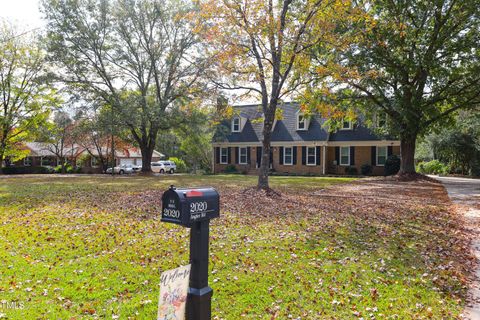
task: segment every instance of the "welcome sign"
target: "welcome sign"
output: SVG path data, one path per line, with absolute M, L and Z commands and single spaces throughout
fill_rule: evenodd
M 160 291 L 158 314 L 158 320 L 181 320 L 185 319 L 185 313 L 188 290 L 191 265 L 187 265 L 174 269 L 166 271 L 161 274 Z

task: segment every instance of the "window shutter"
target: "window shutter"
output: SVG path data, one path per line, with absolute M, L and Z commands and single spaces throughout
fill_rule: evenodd
M 297 163 L 297 148 L 295 145 L 293 148 L 293 165 L 296 165 Z
M 387 151 L 387 157 L 391 156 L 393 153 L 393 146 L 388 146 Z
M 320 155 L 321 151 L 321 147 L 319 146 L 317 146 L 316 149 L 316 165 L 320 165 L 320 159 L 321 159 Z
M 251 162 L 251 148 L 249 147 L 247 147 L 247 163 L 250 164 Z
M 231 147 L 228 147 L 228 156 L 227 163 L 230 164 L 231 162 Z
M 240 148 L 238 147 L 234 148 L 236 149 L 235 152 L 236 153 L 235 160 L 235 164 L 238 164 L 239 163 L 240 155 Z
M 220 163 L 220 147 L 216 147 L 215 150 L 215 154 L 216 160 L 215 158 L 216 164 L 218 164 Z
M 355 147 L 351 146 L 350 149 L 350 165 L 353 165 L 351 166 L 355 165 Z
M 306 165 L 306 148 L 304 145 L 302 148 L 302 165 Z
M 372 146 L 371 149 L 371 164 L 372 166 L 376 166 L 377 165 L 376 160 L 376 146 Z
M 340 147 L 335 147 L 335 160 L 338 166 L 339 164 L 340 166 Z
M 282 165 L 283 165 L 284 147 L 283 149 L 283 147 L 279 147 L 279 164 Z
M 257 147 L 256 150 L 256 155 L 257 167 L 260 167 L 261 163 L 262 153 L 262 147 Z

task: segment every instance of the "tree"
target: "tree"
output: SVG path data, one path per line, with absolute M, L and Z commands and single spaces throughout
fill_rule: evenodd
M 436 125 L 440 125 L 460 109 L 477 107 L 480 103 L 479 22 L 479 8 L 477 1 L 472 0 L 458 1 L 452 0 L 426 1 L 390 1 L 378 0 L 373 3 L 365 2 L 359 5 L 369 17 L 359 30 L 364 36 L 359 41 L 337 55 L 336 72 L 331 75 L 340 83 L 346 83 L 348 88 L 336 96 L 349 100 L 354 107 L 359 107 L 368 115 L 387 113 L 393 134 L 398 134 L 401 141 L 401 165 L 400 174 L 410 174 L 415 172 L 414 159 L 415 147 L 417 139 L 427 133 Z
M 112 117 L 111 114 L 112 108 L 109 106 L 105 106 L 98 108 L 92 108 L 87 112 L 82 112 L 76 116 L 76 123 L 74 131 L 74 135 L 77 142 L 82 148 L 86 150 L 91 157 L 95 157 L 99 162 L 104 172 L 108 168 L 109 164 L 113 164 L 113 160 L 115 151 L 112 152 L 112 147 L 117 150 L 127 147 L 125 140 L 118 136 L 122 132 L 114 132 L 111 130 L 118 126 L 119 117 Z
M 99 99 L 112 107 L 114 112 L 120 116 L 122 123 L 129 131 L 142 152 L 142 171 L 151 172 L 151 160 L 158 132 L 170 129 L 175 124 L 172 118 L 182 99 L 202 92 L 200 77 L 208 65 L 208 61 L 202 51 L 195 23 L 191 17 L 195 8 L 190 2 L 181 0 L 154 1 L 142 0 L 137 1 L 123 0 L 108 1 L 104 0 L 43 0 L 43 10 L 48 21 L 48 45 L 52 59 L 58 62 L 61 69 L 61 80 L 68 84 L 73 91 L 79 90 L 92 100 Z
M 69 152 L 77 152 L 77 151 L 74 145 L 75 140 L 73 134 L 73 123 L 70 117 L 67 112 L 63 111 L 57 111 L 54 116 L 53 122 L 49 130 L 48 143 L 46 148 L 56 156 L 60 160 L 61 170 L 62 173 L 65 173 L 66 160 Z
M 418 149 L 424 150 L 424 153 L 433 155 L 433 158 L 439 160 L 444 163 L 449 165 L 454 172 L 460 172 L 463 174 L 472 173 L 476 173 L 480 167 L 480 112 L 462 110 L 455 119 L 455 124 L 447 128 L 443 128 L 438 132 L 429 134 L 420 144 Z
M 262 154 L 257 188 L 269 190 L 269 170 L 272 129 L 277 112 L 277 107 L 284 99 L 288 98 L 310 80 L 294 70 L 298 64 L 309 64 L 309 49 L 319 42 L 334 40 L 330 35 L 335 26 L 331 22 L 334 14 L 340 17 L 345 14 L 347 6 L 341 1 L 299 0 L 253 0 L 249 1 L 235 0 L 209 0 L 202 3 L 202 15 L 210 27 L 204 37 L 215 50 L 217 64 L 215 71 L 217 77 L 213 80 L 217 87 L 224 90 L 243 90 L 248 94 L 254 94 L 260 98 L 263 115 L 263 129 Z
M 193 173 L 197 173 L 197 169 L 203 169 L 209 172 L 211 168 L 213 154 L 212 152 L 211 143 L 214 129 L 211 125 L 210 117 L 211 115 L 207 109 L 192 108 L 186 113 L 187 117 L 186 121 L 175 130 L 181 139 L 180 150 L 184 152 L 184 156 L 183 157 L 191 168 L 193 169 Z
M 5 159 L 14 160 L 26 155 L 23 146 L 23 142 L 29 139 L 32 135 L 46 120 L 52 107 L 56 105 L 55 91 L 45 80 L 45 70 L 46 66 L 44 56 L 37 41 L 26 35 L 18 35 L 16 29 L 6 24 L 0 24 L 0 168 L 2 167 Z

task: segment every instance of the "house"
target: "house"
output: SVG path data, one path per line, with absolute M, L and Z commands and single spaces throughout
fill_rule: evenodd
M 359 120 L 355 123 L 344 121 L 342 128 L 334 132 L 329 132 L 325 124 L 326 120 L 319 115 L 308 117 L 304 114 L 296 103 L 283 103 L 280 107 L 283 119 L 275 121 L 272 131 L 271 145 L 272 147 L 270 169 L 278 173 L 307 175 L 348 174 L 357 171 L 360 175 L 362 165 L 371 165 L 373 175 L 383 175 L 385 161 L 390 154 L 400 155 L 400 141 L 389 137 L 381 137 L 365 126 Z M 261 161 L 263 118 L 260 106 L 255 105 L 234 106 L 233 117 L 222 122 L 218 127 L 212 143 L 214 150 L 214 173 L 220 173 L 233 166 L 240 172 L 252 174 L 257 173 Z M 384 125 L 385 121 L 378 121 L 378 125 Z
M 115 152 L 115 161 L 116 165 L 133 165 L 142 166 L 142 157 L 140 149 L 133 147 L 129 146 L 127 147 L 118 148 Z M 94 166 L 98 161 L 95 160 L 99 157 L 99 151 L 96 149 L 92 149 L 89 154 L 85 149 L 85 151 L 88 155 L 90 162 L 89 166 Z M 152 157 L 152 162 L 158 161 L 165 157 L 165 155 L 155 150 L 154 149 Z M 105 149 L 100 152 L 105 156 L 110 153 L 109 149 Z
M 53 145 L 48 143 L 40 142 L 26 142 L 24 146 L 30 153 L 23 159 L 18 161 L 13 164 L 15 166 L 56 166 L 60 164 L 60 158 L 56 155 L 61 153 L 59 152 L 56 153 Z M 75 161 L 84 149 L 74 144 L 72 145 L 65 145 L 63 149 L 63 153 L 68 161 Z
M 13 163 L 13 166 L 56 166 L 60 164 L 61 160 L 56 154 L 63 154 L 67 162 L 75 166 L 81 166 L 84 171 L 89 173 L 102 172 L 103 170 L 98 159 L 99 155 L 97 150 L 93 149 L 88 152 L 87 149 L 77 144 L 65 145 L 63 153 L 57 152 L 55 154 L 53 145 L 48 143 L 40 142 L 27 142 L 24 147 L 29 150 L 28 156 L 23 159 Z M 142 157 L 139 149 L 132 146 L 124 146 L 115 151 L 115 161 L 116 165 L 142 165 Z M 158 161 L 165 156 L 159 152 L 154 150 L 152 158 L 152 161 Z M 105 152 L 101 152 L 106 156 L 108 150 L 106 147 Z

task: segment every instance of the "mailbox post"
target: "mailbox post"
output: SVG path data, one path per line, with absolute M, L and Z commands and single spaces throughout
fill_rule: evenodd
M 209 225 L 210 219 L 215 218 L 219 216 L 219 194 L 215 189 L 211 188 L 177 189 L 173 185 L 162 195 L 162 216 L 161 221 L 178 224 L 190 228 L 190 258 L 191 268 L 187 301 L 187 311 L 186 309 L 187 320 L 211 320 L 211 298 L 214 292 L 208 285 L 209 238 Z

